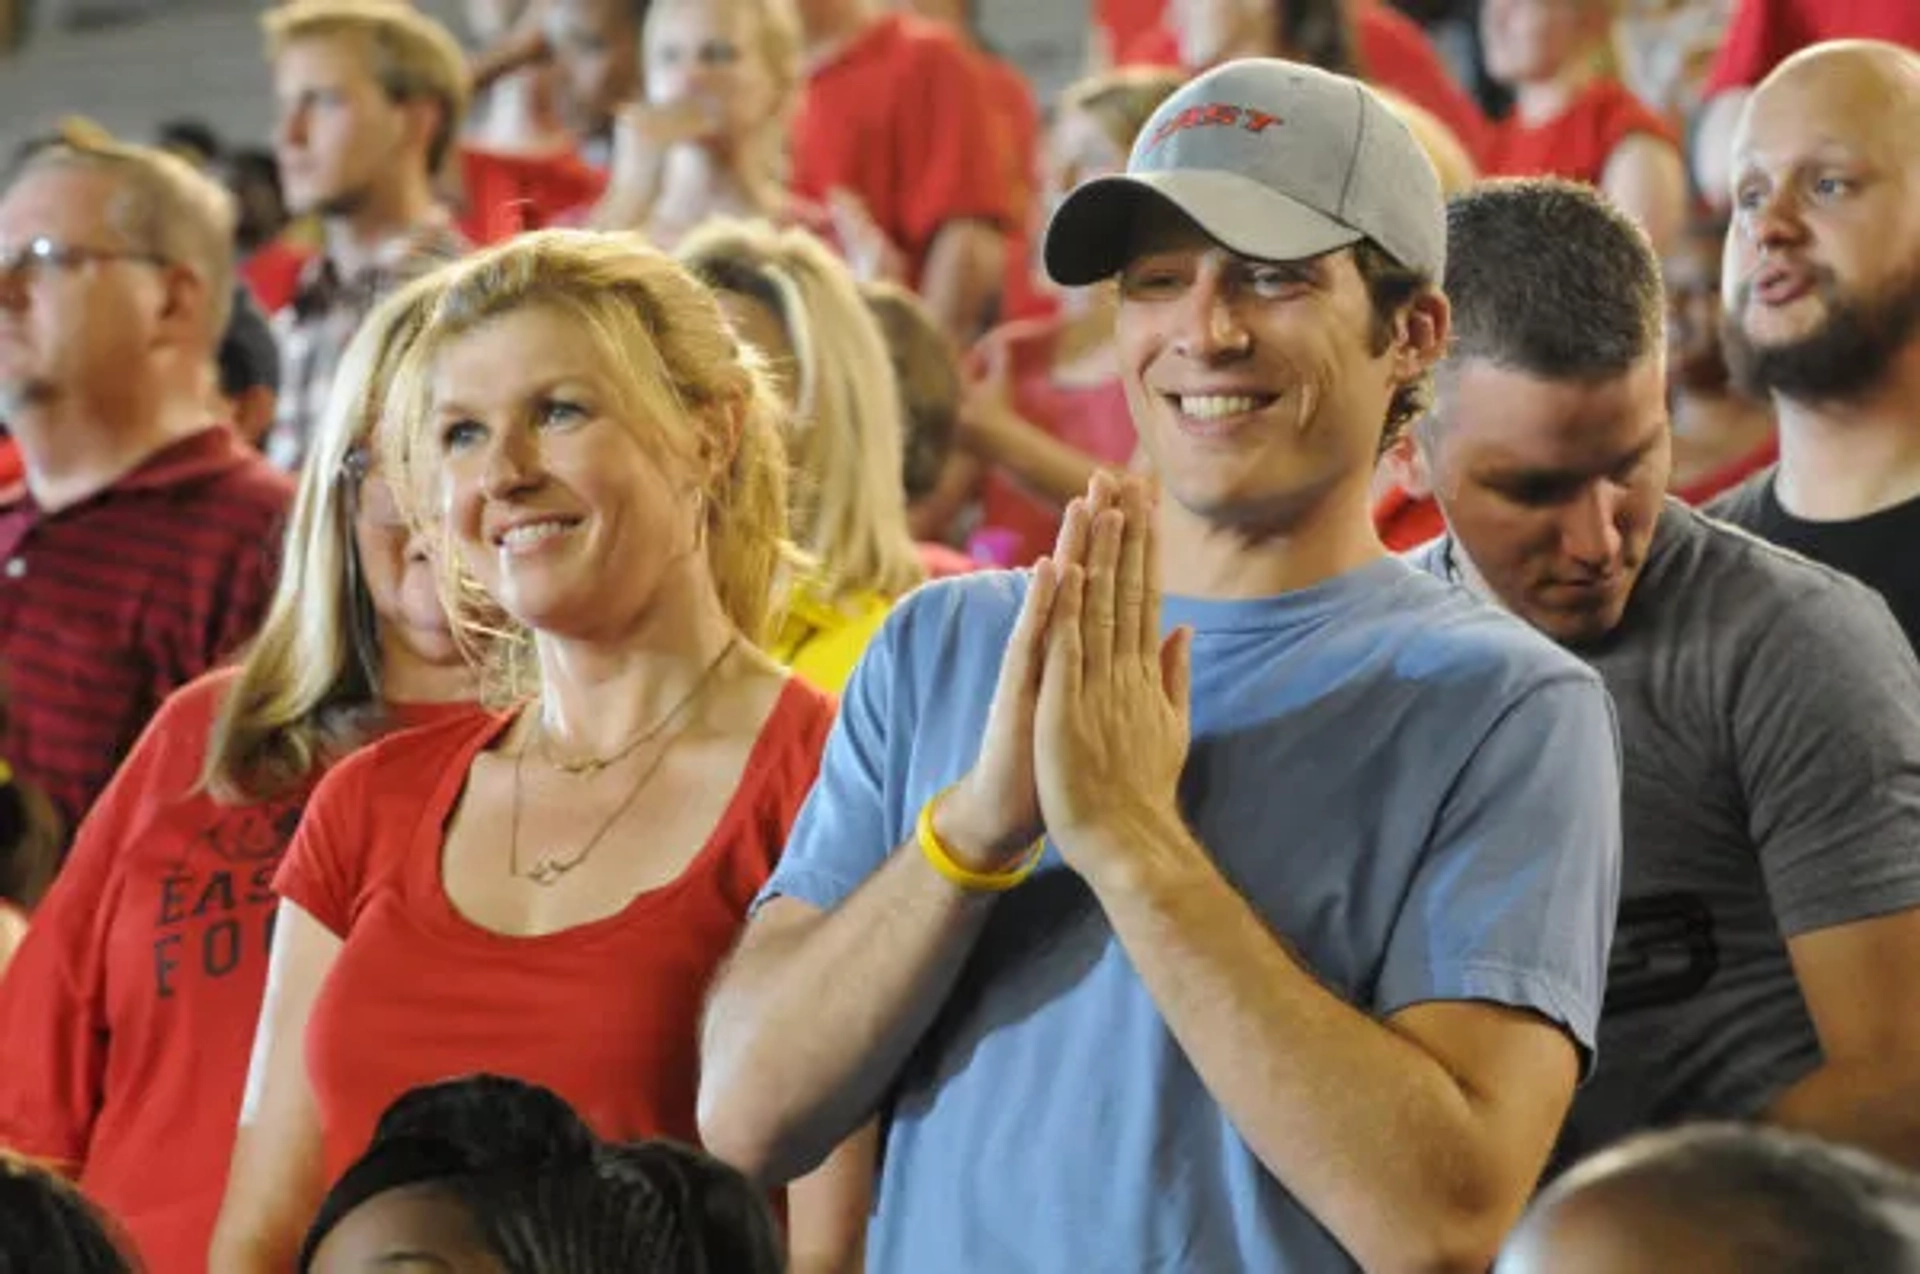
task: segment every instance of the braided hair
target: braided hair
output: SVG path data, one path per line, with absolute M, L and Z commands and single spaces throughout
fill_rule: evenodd
M 595 1274 L 615 1270 L 644 1274 L 779 1274 L 785 1268 L 778 1233 L 766 1200 L 742 1174 L 700 1151 L 663 1141 L 615 1145 L 598 1140 L 565 1101 L 544 1087 L 484 1074 L 427 1086 L 406 1093 L 381 1117 L 368 1152 L 345 1173 L 326 1199 L 303 1247 L 297 1269 L 306 1274 L 327 1234 L 360 1205 L 389 1190 L 425 1185 L 464 1211 L 481 1243 L 509 1274 Z
M 108 1221 L 69 1183 L 46 1169 L 0 1151 L 0 1274 L 132 1274 L 136 1267 L 121 1249 Z

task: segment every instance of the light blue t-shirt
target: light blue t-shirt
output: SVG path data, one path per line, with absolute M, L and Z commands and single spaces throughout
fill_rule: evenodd
M 1193 626 L 1193 744 L 1180 791 L 1188 823 L 1224 873 L 1327 987 L 1376 1017 L 1425 1001 L 1475 999 L 1528 1008 L 1561 1025 L 1587 1053 L 1594 1038 L 1617 896 L 1620 804 L 1618 752 L 1610 702 L 1596 674 L 1522 625 L 1390 557 L 1301 592 L 1249 602 L 1166 599 L 1164 623 Z M 869 1267 L 887 1274 L 1150 1271 L 1334 1271 L 1356 1268 L 1337 1242 L 1256 1159 L 1204 1086 L 1161 1017 L 1090 891 L 1050 848 L 1038 874 L 1000 900 L 951 996 L 891 1092 Z M 1028 584 L 1025 574 L 985 573 L 921 588 L 898 607 L 851 680 L 816 784 L 767 891 L 832 910 L 910 836 L 919 807 L 974 760 L 1004 648 Z

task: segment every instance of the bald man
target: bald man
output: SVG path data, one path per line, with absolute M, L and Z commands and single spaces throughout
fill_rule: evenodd
M 1867 583 L 1882 592 L 1911 641 L 1920 649 L 1920 342 L 1920 56 L 1897 46 L 1865 40 L 1818 45 L 1787 60 L 1755 92 L 1737 129 L 1733 183 L 1735 210 L 1726 245 L 1723 290 L 1726 353 L 1734 373 L 1748 389 L 1772 396 L 1781 442 L 1781 462 L 1713 503 L 1709 512 Z
M 1920 1180 L 1856 1151 L 1778 1130 L 1736 1125 L 1699 1125 L 1680 1131 L 1643 1136 L 1587 1161 L 1540 1196 L 1501 1254 L 1494 1274 L 1628 1274 L 1682 1269 L 1690 1274 L 1796 1274 L 1829 1269 L 1854 1274 L 1909 1274 L 1920 1267 Z

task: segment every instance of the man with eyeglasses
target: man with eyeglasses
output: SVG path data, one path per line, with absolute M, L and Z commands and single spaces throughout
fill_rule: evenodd
M 157 151 L 77 136 L 34 149 L 14 172 L 0 198 L 0 412 L 20 450 L 25 480 L 0 494 L 0 668 L 13 692 L 14 718 L 0 755 L 48 794 L 70 826 L 82 816 L 165 694 L 211 667 L 252 635 L 267 606 L 276 572 L 278 535 L 292 494 L 290 481 L 244 444 L 216 414 L 215 357 L 233 300 L 231 206 L 221 189 L 180 160 Z

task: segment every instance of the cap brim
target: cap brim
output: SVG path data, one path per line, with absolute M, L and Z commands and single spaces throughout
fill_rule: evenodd
M 1113 277 L 1123 269 L 1132 246 L 1134 220 L 1149 201 L 1170 206 L 1194 222 L 1209 237 L 1236 254 L 1260 260 L 1285 261 L 1313 258 L 1360 241 L 1364 234 L 1260 183 L 1236 173 L 1213 171 L 1170 171 L 1102 177 L 1078 187 L 1056 210 L 1045 232 L 1043 259 L 1049 278 L 1063 286 L 1086 286 Z

